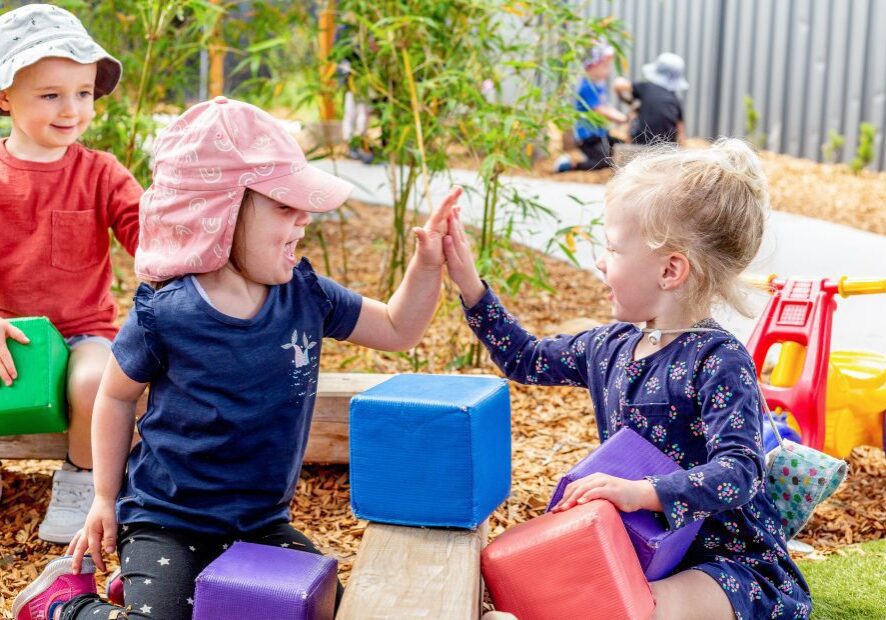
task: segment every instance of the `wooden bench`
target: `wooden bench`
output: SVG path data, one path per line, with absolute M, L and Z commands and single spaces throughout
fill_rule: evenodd
M 480 571 L 480 553 L 488 540 L 488 521 L 476 530 L 432 529 L 371 523 L 367 526 L 336 620 L 377 620 L 394 618 L 464 620 L 478 620 L 480 613 L 483 590 Z
M 380 383 L 394 375 L 371 373 L 320 373 L 312 426 L 306 451 L 305 461 L 312 463 L 347 463 L 349 458 L 348 445 L 349 402 L 352 396 Z M 0 437 L 0 459 L 64 459 L 67 451 L 67 433 L 23 435 Z

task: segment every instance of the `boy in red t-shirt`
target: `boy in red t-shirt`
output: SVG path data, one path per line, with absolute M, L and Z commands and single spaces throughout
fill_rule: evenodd
M 87 149 L 77 142 L 94 116 L 94 100 L 113 91 L 121 76 L 121 64 L 93 41 L 75 15 L 54 6 L 36 3 L 0 15 L 0 114 L 11 116 L 12 126 L 10 137 L 0 140 L 0 363 L 0 393 L 18 377 L 8 350 L 7 338 L 27 344 L 24 334 L 4 319 L 20 316 L 46 315 L 60 331 L 71 347 L 67 391 L 70 408 L 69 449 L 65 466 L 54 474 L 51 504 L 37 534 L 44 540 L 66 545 L 84 522 L 93 497 L 90 427 L 94 399 L 115 333 L 116 304 L 110 292 L 112 277 L 109 249 L 109 228 L 130 254 L 134 254 L 139 236 L 138 203 L 143 190 L 134 178 L 111 154 Z

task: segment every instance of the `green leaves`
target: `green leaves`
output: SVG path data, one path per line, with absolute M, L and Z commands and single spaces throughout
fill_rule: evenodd
M 479 270 L 485 278 L 507 294 L 516 294 L 525 286 L 547 288 L 542 262 L 530 260 L 523 248 L 511 240 L 517 222 L 555 216 L 533 197 L 525 196 L 500 181 L 505 171 L 532 168 L 533 158 L 547 149 L 549 126 L 568 128 L 581 118 L 602 124 L 600 115 L 575 111 L 574 92 L 583 71 L 579 63 L 592 39 L 608 39 L 619 49 L 623 37 L 619 21 L 587 19 L 559 0 L 340 0 L 338 6 L 342 24 L 331 58 L 336 62 L 349 61 L 347 83 L 359 100 L 372 102 L 375 122 L 372 145 L 379 159 L 388 162 L 394 206 L 394 225 L 383 295 L 393 290 L 406 264 L 406 233 L 414 222 L 407 210 L 423 198 L 412 193 L 449 167 L 452 153 L 465 154 L 477 163 L 482 184 L 483 215 L 475 243 Z M 477 354 L 467 354 L 459 361 L 478 360 Z M 314 90 L 323 89 L 318 77 Z
M 859 127 L 858 143 L 856 153 L 850 164 L 851 170 L 856 174 L 868 166 L 873 160 L 875 156 L 874 151 L 874 144 L 877 132 L 876 128 L 873 124 L 866 122 L 862 122 Z

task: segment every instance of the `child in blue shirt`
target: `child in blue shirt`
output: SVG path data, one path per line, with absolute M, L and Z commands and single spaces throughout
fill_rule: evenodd
M 607 91 L 607 80 L 610 74 L 615 53 L 613 46 L 599 44 L 592 47 L 584 62 L 585 73 L 577 89 L 575 107 L 580 112 L 592 111 L 602 116 L 604 120 L 619 123 L 626 123 L 627 117 L 609 103 Z M 584 157 L 582 161 L 574 163 L 568 155 L 564 154 L 555 162 L 555 172 L 566 172 L 572 170 L 594 170 L 608 168 L 612 162 L 611 145 L 620 141 L 610 135 L 606 126 L 593 123 L 583 118 L 574 127 L 574 138 Z
M 299 146 L 271 116 L 248 104 L 220 98 L 193 106 L 157 138 L 152 184 L 140 204 L 141 229 L 135 272 L 153 285 L 142 284 L 136 293 L 134 308 L 118 336 L 97 397 L 93 426 L 95 439 L 95 499 L 84 526 L 68 547 L 73 556 L 57 559 L 16 599 L 14 610 L 17 620 L 109 617 L 191 619 L 196 576 L 237 539 L 319 553 L 309 540 L 289 524 L 290 504 L 298 481 L 316 395 L 322 339 L 329 337 L 383 350 L 405 350 L 418 343 L 435 310 L 442 279 L 442 238 L 459 191 L 454 191 L 416 232 L 417 248 L 402 283 L 387 304 L 363 297 L 318 274 L 305 259 L 296 260 L 296 248 L 314 214 L 339 207 L 353 188 L 350 184 L 308 165 Z M 101 553 L 116 549 L 120 557 L 125 610 L 96 596 L 92 572 L 105 568 Z M 150 383 L 148 411 L 138 421 L 141 442 L 130 451 L 135 402 Z
M 528 384 L 584 386 L 589 389 L 601 442 L 623 427 L 632 428 L 661 449 L 684 469 L 634 482 L 598 473 L 570 483 L 555 510 L 562 511 L 595 499 L 607 499 L 622 511 L 650 510 L 662 512 L 672 529 L 703 520 L 700 532 L 675 574 L 650 584 L 656 603 L 655 618 L 743 619 L 766 618 L 807 618 L 812 610 L 809 588 L 789 555 L 779 516 L 766 489 L 757 373 L 750 355 L 737 339 L 710 318 L 712 304 L 719 301 L 743 308 L 735 282 L 759 249 L 768 202 L 766 180 L 758 159 L 741 140 L 721 140 L 708 150 L 683 152 L 662 148 L 635 159 L 615 175 L 608 188 L 604 216 L 606 251 L 596 264 L 605 277 L 616 322 L 572 336 L 563 335 L 539 340 L 527 333 L 479 278 L 456 210 L 444 243 L 449 274 L 462 292 L 468 323 L 501 369 L 511 379 Z

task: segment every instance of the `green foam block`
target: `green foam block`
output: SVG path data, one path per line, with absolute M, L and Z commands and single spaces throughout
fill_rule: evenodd
M 63 337 L 46 317 L 28 317 L 8 320 L 23 331 L 30 340 L 29 344 L 21 344 L 9 338 L 7 344 L 15 365 L 18 377 L 9 388 L 0 381 L 0 435 L 11 435 L 60 432 L 67 430 L 66 374 L 69 351 Z

